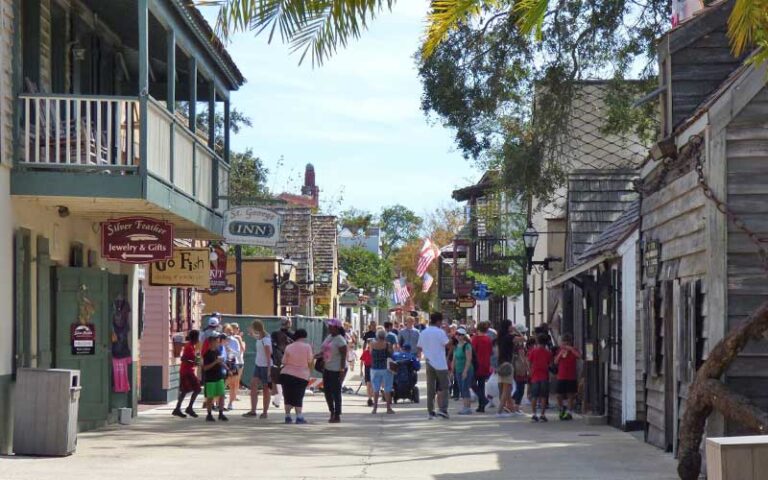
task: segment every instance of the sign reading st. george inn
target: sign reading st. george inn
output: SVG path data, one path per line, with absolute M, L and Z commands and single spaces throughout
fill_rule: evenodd
M 274 247 L 280 238 L 281 216 L 271 210 L 255 207 L 235 207 L 225 212 L 224 230 L 223 235 L 227 243 L 235 245 L 242 245 Z

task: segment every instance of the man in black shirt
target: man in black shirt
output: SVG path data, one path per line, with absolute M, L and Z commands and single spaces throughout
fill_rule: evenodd
M 364 345 L 367 340 L 375 340 L 377 327 L 377 322 L 375 321 L 370 321 L 368 325 L 368 329 L 364 334 L 362 338 Z
M 212 409 L 214 404 L 218 404 L 219 400 L 225 396 L 224 371 L 227 368 L 225 363 L 219 356 L 219 350 L 222 340 L 228 337 L 223 334 L 209 337 L 209 348 L 203 358 L 204 391 L 207 404 L 207 416 L 206 421 L 213 422 Z M 229 421 L 221 409 L 219 415 L 219 421 Z

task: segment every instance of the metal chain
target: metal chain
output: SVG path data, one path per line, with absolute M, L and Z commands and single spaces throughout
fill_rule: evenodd
M 755 246 L 762 262 L 764 269 L 768 275 L 768 250 L 764 245 L 768 243 L 768 239 L 761 237 L 747 226 L 744 220 L 731 210 L 728 205 L 717 196 L 707 181 L 704 172 L 704 167 L 702 158 L 703 146 L 703 138 L 700 134 L 691 138 L 687 146 L 687 150 L 686 154 L 694 159 L 695 163 L 695 168 L 698 178 L 698 184 L 702 191 L 705 197 L 714 203 L 718 211 L 725 215 L 728 221 L 745 234 Z

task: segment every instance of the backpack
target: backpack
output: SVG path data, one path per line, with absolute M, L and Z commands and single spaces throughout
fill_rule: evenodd
M 518 348 L 514 350 L 512 362 L 513 367 L 514 375 L 518 377 L 522 377 L 527 375 L 527 370 L 525 360 L 521 354 L 521 350 L 522 349 Z

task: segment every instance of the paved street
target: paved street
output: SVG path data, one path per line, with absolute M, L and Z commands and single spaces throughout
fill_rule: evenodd
M 674 479 L 675 463 L 671 457 L 627 434 L 606 426 L 586 426 L 580 421 L 531 424 L 528 418 L 500 420 L 491 415 L 455 416 L 449 421 L 427 421 L 423 405 L 400 405 L 397 415 L 371 415 L 363 397 L 345 396 L 344 424 L 328 425 L 322 394 L 307 398 L 307 417 L 312 425 L 282 425 L 283 416 L 276 412 L 267 421 L 241 418 L 245 404 L 241 401 L 228 424 L 172 418 L 168 406 L 142 413 L 131 427 L 116 427 L 80 435 L 77 453 L 69 458 L 0 458 L 0 478 L 4 480 L 178 479 L 215 476 L 228 479 L 265 478 L 310 479 L 314 478 L 480 479 L 668 479 Z

